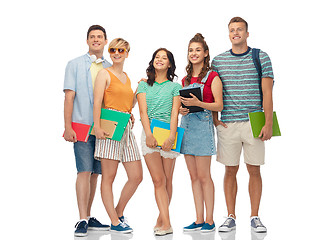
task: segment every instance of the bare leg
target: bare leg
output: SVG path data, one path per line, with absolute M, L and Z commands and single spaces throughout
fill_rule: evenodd
M 141 182 L 143 178 L 142 166 L 141 161 L 134 161 L 132 162 L 127 162 L 123 163 L 123 165 L 126 171 L 128 178 L 128 180 L 124 186 L 121 193 L 119 201 L 115 209 L 117 213 L 118 217 L 124 216 L 123 215 L 123 213 L 126 206 L 129 201 L 135 192 Z
M 116 175 L 119 162 L 115 160 L 103 159 L 101 160 L 102 170 L 101 192 L 102 199 L 106 210 L 109 216 L 112 223 L 112 225 L 117 226 L 119 223 L 118 215 L 117 214 L 114 207 L 114 203 L 113 190 L 112 186 Z
M 76 192 L 78 207 L 79 211 L 80 219 L 87 219 L 88 215 L 88 208 L 90 192 L 90 182 L 91 172 L 81 172 L 77 174 L 76 185 Z
M 249 180 L 249 192 L 251 204 L 251 216 L 258 216 L 258 214 L 260 203 L 262 192 L 262 181 L 260 171 L 260 166 L 255 166 L 247 164 L 247 169 L 250 177 Z
M 198 177 L 196 162 L 195 157 L 191 155 L 185 155 L 185 158 L 188 170 L 190 175 L 192 187 L 193 196 L 195 205 L 196 215 L 196 221 L 194 222 L 198 223 L 196 224 L 204 222 L 204 197 L 202 187 L 200 181 Z
M 96 190 L 97 183 L 99 174 L 92 174 L 90 178 L 90 194 L 88 203 L 87 212 L 87 216 L 91 216 L 91 209 L 95 194 Z
M 225 167 L 224 186 L 224 190 L 227 208 L 228 212 L 228 217 L 231 213 L 236 219 L 235 211 L 235 209 L 237 190 L 237 181 L 236 177 L 239 167 L 240 166 L 227 166 Z
M 211 177 L 210 169 L 211 161 L 211 156 L 196 156 L 195 158 L 197 169 L 197 175 L 201 185 L 203 191 L 204 201 L 206 209 L 206 218 L 205 222 L 211 225 L 215 222 L 213 221 L 214 199 L 214 185 L 213 181 Z
M 166 178 L 164 170 L 163 165 L 162 159 L 159 153 L 155 152 L 156 153 L 146 154 L 144 157 L 152 179 L 154 185 L 156 202 L 159 210 L 162 222 L 161 230 L 166 230 L 170 228 L 171 227 L 169 213 L 169 199 L 166 188 Z
M 168 196 L 169 200 L 169 204 L 170 204 L 172 196 L 172 183 L 174 170 L 175 164 L 175 159 L 164 158 L 162 157 L 163 166 L 166 179 L 166 189 Z M 162 220 L 160 214 L 159 214 L 155 228 L 158 228 L 162 226 Z

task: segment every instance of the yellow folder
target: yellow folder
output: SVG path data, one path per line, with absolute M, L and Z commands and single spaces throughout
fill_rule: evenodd
M 169 136 L 170 132 L 171 131 L 163 128 L 155 127 L 154 127 L 153 131 L 153 135 L 157 141 L 158 145 L 158 146 L 162 146 L 165 141 L 166 141 Z M 172 149 L 176 149 L 176 146 L 178 133 L 176 133 L 176 135 L 173 147 L 172 148 Z

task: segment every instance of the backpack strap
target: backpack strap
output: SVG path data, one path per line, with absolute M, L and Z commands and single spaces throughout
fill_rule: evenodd
M 259 84 L 260 93 L 261 97 L 261 100 L 263 100 L 262 88 L 261 83 L 262 73 L 262 69 L 260 60 L 259 55 L 260 49 L 254 48 L 252 50 L 252 56 L 255 67 L 257 72 L 260 79 Z

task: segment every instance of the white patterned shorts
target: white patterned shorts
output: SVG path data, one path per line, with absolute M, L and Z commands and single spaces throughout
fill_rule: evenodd
M 137 143 L 134 135 L 132 131 L 132 124 L 130 119 L 128 124 L 121 140 L 122 141 L 117 141 L 109 139 L 104 140 L 102 139 L 96 139 L 95 150 L 95 159 L 99 160 L 104 159 L 108 159 L 117 160 L 121 162 L 129 162 L 134 161 L 141 160 L 141 158 Z
M 146 142 L 146 136 L 143 128 L 141 136 L 141 142 L 142 152 L 145 157 L 146 154 L 150 154 L 155 152 L 159 152 L 161 156 L 165 158 L 174 159 L 180 155 L 178 152 L 170 151 L 164 151 L 160 148 L 156 147 L 157 148 L 151 148 L 147 147 Z

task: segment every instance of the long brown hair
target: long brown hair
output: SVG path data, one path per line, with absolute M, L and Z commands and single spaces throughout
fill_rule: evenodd
M 167 79 L 171 81 L 177 76 L 175 73 L 176 66 L 175 63 L 174 57 L 172 53 L 173 52 L 171 52 L 165 48 L 158 48 L 153 54 L 152 58 L 146 71 L 148 77 L 147 84 L 151 86 L 154 84 L 155 80 L 155 69 L 153 65 L 154 60 L 156 56 L 159 51 L 165 51 L 166 53 L 171 66 L 168 68 L 167 75 Z
M 200 73 L 198 77 L 198 81 L 201 81 L 210 69 L 211 69 L 210 64 L 210 60 L 209 49 L 207 44 L 202 34 L 201 33 L 197 33 L 190 41 L 188 46 L 188 50 L 189 52 L 189 47 L 191 43 L 195 42 L 200 43 L 203 45 L 204 52 L 208 51 L 208 55 L 204 58 L 204 63 Z M 192 64 L 188 58 L 188 64 L 186 67 L 187 77 L 186 75 L 185 82 L 185 86 L 189 85 L 191 81 L 192 76 L 193 68 Z

